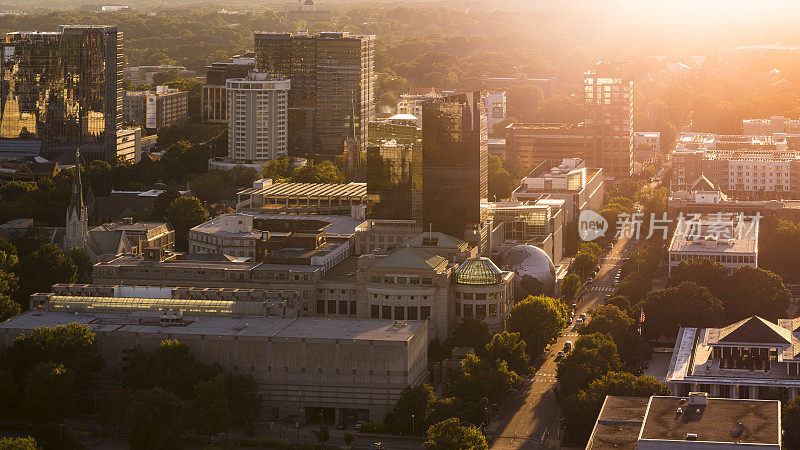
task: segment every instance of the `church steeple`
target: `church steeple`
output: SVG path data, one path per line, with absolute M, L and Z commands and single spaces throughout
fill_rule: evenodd
M 75 247 L 84 248 L 88 241 L 88 214 L 86 206 L 84 202 L 80 163 L 80 151 L 76 150 L 72 189 L 70 203 L 66 215 L 66 233 L 64 245 L 64 250 L 67 251 Z

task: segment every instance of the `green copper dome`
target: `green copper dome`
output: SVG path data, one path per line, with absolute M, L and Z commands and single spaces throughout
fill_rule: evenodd
M 469 258 L 457 268 L 455 274 L 455 282 L 459 284 L 474 285 L 487 285 L 500 283 L 502 280 L 502 272 L 489 258 L 483 257 Z

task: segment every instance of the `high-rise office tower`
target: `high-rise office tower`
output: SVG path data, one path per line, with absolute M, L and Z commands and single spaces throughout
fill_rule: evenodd
M 287 126 L 288 94 L 290 87 L 290 81 L 285 79 L 271 79 L 268 74 L 260 72 L 251 72 L 247 78 L 227 79 L 226 84 L 228 103 L 229 157 L 238 162 L 246 163 L 261 162 L 287 156 Z
M 593 68 L 585 73 L 584 83 L 585 95 L 585 123 L 589 134 L 593 136 L 593 141 L 585 156 L 589 167 L 602 167 L 607 175 L 614 177 L 622 177 L 631 175 L 633 167 L 633 104 L 634 86 L 630 74 L 630 62 L 620 62 L 598 61 Z
M 488 137 L 487 120 L 483 102 L 479 92 L 453 95 L 427 101 L 423 104 L 422 151 L 422 225 L 425 230 L 439 231 L 475 244 L 483 251 L 487 240 L 487 228 L 481 214 L 480 202 L 488 197 Z
M 226 80 L 232 78 L 244 78 L 255 69 L 255 60 L 253 52 L 242 55 L 237 55 L 233 57 L 228 61 L 213 63 L 207 67 L 206 78 L 206 84 L 203 85 L 201 91 L 201 107 L 203 120 L 212 123 L 227 123 L 227 103 Z
M 367 167 L 366 171 L 368 208 L 367 217 L 373 219 L 412 220 L 412 202 L 413 176 L 421 176 L 414 173 L 414 147 L 410 144 L 399 144 L 395 141 L 384 141 L 367 146 Z
M 325 32 L 315 36 L 266 33 L 255 34 L 256 68 L 272 75 L 290 79 L 293 86 L 289 95 L 290 152 L 297 154 L 318 154 L 329 156 L 342 154 L 344 143 L 352 133 L 352 123 L 355 123 L 355 137 L 364 145 L 368 140 L 368 123 L 375 117 L 374 93 L 374 55 L 375 37 L 350 35 L 346 32 Z
M 118 126 L 122 120 L 122 98 L 121 79 L 122 59 L 121 36 L 116 26 L 75 26 L 61 25 L 57 32 L 16 32 L 6 34 L 2 44 L 2 59 L 0 63 L 0 137 L 14 139 L 21 138 L 43 140 L 43 156 L 53 158 L 65 152 L 73 153 L 79 148 L 86 159 L 112 160 L 118 156 Z

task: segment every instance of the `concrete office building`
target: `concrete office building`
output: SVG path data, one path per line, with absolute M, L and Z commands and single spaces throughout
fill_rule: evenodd
M 424 228 L 442 232 L 478 246 L 480 252 L 485 251 L 488 244 L 488 225 L 481 215 L 480 202 L 488 197 L 488 140 L 486 114 L 480 92 L 449 96 L 425 102 L 423 108 L 422 177 L 422 213 L 421 222 Z
M 422 229 L 415 220 L 374 220 L 368 219 L 355 229 L 354 242 L 354 254 L 386 253 L 394 250 L 402 244 L 421 233 Z
M 413 88 L 406 94 L 401 94 L 401 98 L 397 103 L 396 109 L 398 114 L 416 117 L 416 126 L 421 128 L 423 117 L 423 103 L 428 100 L 443 97 L 442 93 L 433 88 Z
M 587 154 L 591 153 L 592 145 L 592 137 L 587 129 L 581 124 L 572 125 L 568 124 L 550 124 L 544 123 L 538 124 L 515 123 L 507 126 L 505 146 L 506 160 L 511 165 L 528 168 L 534 168 L 546 160 L 556 160 L 568 158 L 580 158 L 585 160 Z
M 254 53 L 233 56 L 229 61 L 213 63 L 206 67 L 206 81 L 201 90 L 201 107 L 203 120 L 212 123 L 227 123 L 227 113 L 228 105 L 226 85 L 227 80 L 233 78 L 244 78 L 255 69 L 255 60 Z
M 582 211 L 587 210 L 600 211 L 603 204 L 604 188 L 603 169 L 588 168 L 585 161 L 578 158 L 565 158 L 561 160 L 545 160 L 536 167 L 521 181 L 521 185 L 512 193 L 512 200 L 517 201 L 535 202 L 544 199 L 561 199 L 566 201 L 564 221 L 567 225 L 577 221 Z
M 487 122 L 489 133 L 493 133 L 495 125 L 505 120 L 507 116 L 506 111 L 506 95 L 505 91 L 501 91 L 497 92 L 490 92 L 485 95 L 484 100 L 487 117 Z
M 134 122 L 139 125 L 152 130 L 156 130 L 164 126 L 168 126 L 187 119 L 188 115 L 188 92 L 171 89 L 167 86 L 157 86 L 154 91 L 126 91 L 123 100 L 123 121 Z
M 668 216 L 675 217 L 682 213 L 686 216 L 693 214 L 709 215 L 719 213 L 736 215 L 741 214 L 748 216 L 754 216 L 759 214 L 763 217 L 769 217 L 777 219 L 785 219 L 795 222 L 800 221 L 800 200 L 741 200 L 731 199 L 710 182 L 707 178 L 703 176 L 687 191 L 672 191 L 668 199 Z
M 78 148 L 87 160 L 97 159 L 111 161 L 118 157 L 118 129 L 122 120 L 122 35 L 116 26 L 94 26 L 60 25 L 57 32 L 16 32 L 6 34 L 2 42 L 3 58 L 0 64 L 0 76 L 6 89 L 0 105 L 0 137 L 15 139 L 36 139 L 43 141 L 42 156 L 52 160 L 64 154 L 71 157 Z M 57 91 L 60 95 L 49 95 Z
M 711 398 L 704 392 L 690 392 L 686 397 L 653 396 L 649 398 L 612 396 L 606 397 L 586 448 L 592 450 L 629 448 L 648 449 L 739 449 L 743 447 L 777 450 L 781 448 L 782 437 L 781 420 L 781 402 L 774 400 L 763 400 Z
M 228 97 L 228 156 L 232 161 L 244 163 L 259 163 L 288 156 L 288 93 L 291 85 L 290 80 L 270 78 L 268 74 L 263 72 L 252 72 L 247 78 L 231 79 L 226 80 L 226 90 Z
M 787 136 L 733 136 L 692 133 L 682 133 L 671 158 L 673 163 L 672 190 L 687 190 L 703 175 L 724 193 L 731 196 L 745 199 L 798 198 L 800 187 L 797 176 L 800 172 L 800 152 L 788 149 Z
M 636 152 L 641 153 L 641 156 L 646 156 L 649 154 L 656 154 L 660 152 L 661 145 L 660 142 L 660 132 L 646 131 L 634 132 L 634 151 L 636 156 Z M 647 151 L 639 150 L 645 148 L 649 149 Z
M 738 268 L 745 265 L 758 267 L 758 238 L 759 222 L 750 218 L 742 217 L 735 215 L 717 215 L 681 218 L 678 223 L 668 249 L 669 270 L 679 265 L 681 261 L 709 259 L 722 265 L 730 274 Z
M 72 323 L 84 324 L 95 333 L 98 350 L 108 368 L 120 369 L 129 351 L 138 346 L 148 351 L 156 350 L 164 339 L 176 339 L 186 344 L 202 363 L 220 365 L 226 372 L 252 375 L 259 384 L 263 416 L 284 419 L 299 415 L 300 424 L 320 415 L 328 422 L 380 421 L 394 406 L 404 388 L 425 382 L 427 377 L 427 324 L 423 321 L 409 322 L 378 320 L 359 320 L 264 317 L 264 305 L 260 302 L 193 301 L 189 304 L 181 300 L 106 298 L 65 297 L 52 296 L 41 309 L 30 311 L 0 324 L 0 347 L 9 347 L 15 337 L 39 327 L 50 327 Z M 157 310 L 146 307 L 155 302 Z
M 613 177 L 626 177 L 631 175 L 633 170 L 633 121 L 634 87 L 630 72 L 632 63 L 620 62 L 598 61 L 594 67 L 585 73 L 584 82 L 585 124 L 593 139 L 591 151 L 584 156 L 590 166 L 603 168 L 605 176 Z
M 491 222 L 492 229 L 489 241 L 489 253 L 492 257 L 496 257 L 506 249 L 518 245 L 532 245 L 542 249 L 556 265 L 563 259 L 565 215 L 566 200 L 560 199 L 543 199 L 536 202 L 506 202 L 482 203 L 481 207 Z
M 289 146 L 291 154 L 319 154 L 327 156 L 342 155 L 345 141 L 352 136 L 362 144 L 369 142 L 368 124 L 375 117 L 374 88 L 375 77 L 374 68 L 375 37 L 371 35 L 359 36 L 344 32 L 324 32 L 315 36 L 272 33 L 259 33 L 255 35 L 256 68 L 273 76 L 291 79 L 292 89 L 289 94 Z

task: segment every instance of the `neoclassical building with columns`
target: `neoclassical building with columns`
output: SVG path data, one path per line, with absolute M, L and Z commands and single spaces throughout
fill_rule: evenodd
M 671 361 L 666 376 L 666 381 L 675 396 L 684 396 L 691 392 L 707 392 L 710 396 L 721 398 L 772 399 L 787 401 L 797 397 L 800 386 L 800 318 L 778 320 L 777 324 L 757 316 L 753 316 L 722 328 L 698 328 L 682 327 L 679 331 Z

